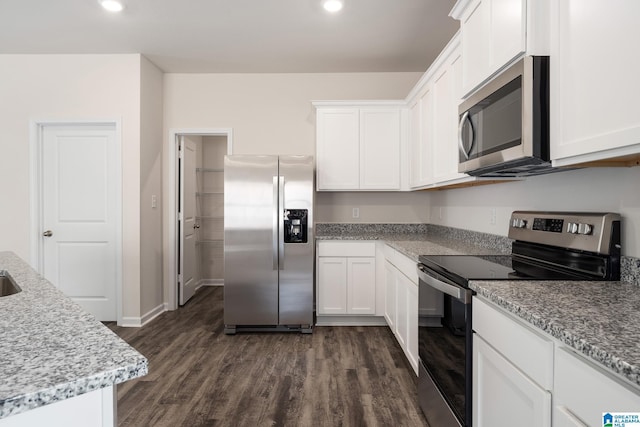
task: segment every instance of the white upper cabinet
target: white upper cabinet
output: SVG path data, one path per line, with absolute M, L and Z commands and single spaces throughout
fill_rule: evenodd
M 400 160 L 401 138 L 401 108 L 362 108 L 360 114 L 360 189 L 369 190 L 400 190 Z
M 462 74 L 462 92 L 467 95 L 515 59 L 523 54 L 534 55 L 548 55 L 548 6 L 550 0 L 458 0 L 450 15 L 461 22 L 463 67 Z
M 462 59 L 459 33 L 452 39 L 416 86 L 408 97 L 409 113 L 409 155 L 410 175 L 409 184 L 411 189 L 437 188 L 446 185 L 456 185 L 480 179 L 458 172 L 458 106 L 462 97 Z
M 402 140 L 407 120 L 402 120 L 406 110 L 403 102 L 375 102 L 345 105 L 339 102 L 313 102 L 317 109 L 316 162 L 318 190 L 401 190 L 401 169 L 400 165 Z
M 551 109 L 551 158 L 555 166 L 561 166 L 612 159 L 635 164 L 640 156 L 640 116 L 638 112 L 638 95 L 640 91 L 640 56 L 624 48 L 628 43 L 635 44 L 640 38 L 640 2 L 620 0 L 603 1 L 587 0 L 564 0 L 551 3 L 551 50 L 550 73 Z
M 360 150 L 359 136 L 360 132 L 359 123 L 359 108 L 322 108 L 317 110 L 317 142 L 316 151 L 317 173 L 317 185 L 319 190 L 325 189 L 344 190 L 359 188 L 360 176 L 359 172 Z
M 434 100 L 433 123 L 434 131 L 432 153 L 432 172 L 431 183 L 442 183 L 468 176 L 458 172 L 459 153 L 458 146 L 458 107 L 461 97 L 461 86 L 462 58 L 459 43 L 455 43 L 435 77 L 433 85 L 433 96 Z
M 431 85 L 427 84 L 423 89 L 419 96 L 410 105 L 410 128 L 411 130 L 409 148 L 410 184 L 410 188 L 419 188 L 428 185 L 431 181 L 432 171 L 431 167 L 432 161 L 431 148 L 433 144 L 433 124 L 434 116 L 433 93 Z

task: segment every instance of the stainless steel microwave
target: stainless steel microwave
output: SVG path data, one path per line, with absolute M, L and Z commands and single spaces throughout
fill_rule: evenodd
M 475 176 L 502 177 L 535 175 L 555 171 L 551 167 L 549 156 L 549 56 L 526 56 L 507 69 L 464 101 L 459 108 L 459 171 Z

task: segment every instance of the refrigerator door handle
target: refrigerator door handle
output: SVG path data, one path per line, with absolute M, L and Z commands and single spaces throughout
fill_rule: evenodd
M 279 215 L 278 222 L 278 230 L 279 234 L 278 239 L 279 244 L 278 253 L 278 262 L 280 270 L 284 270 L 284 204 L 284 196 L 285 176 L 279 176 L 279 183 L 278 206 Z
M 279 212 L 279 189 L 278 176 L 273 176 L 273 201 L 274 199 L 273 208 L 272 239 L 273 270 L 278 270 L 278 263 L 279 259 L 278 252 L 278 248 Z

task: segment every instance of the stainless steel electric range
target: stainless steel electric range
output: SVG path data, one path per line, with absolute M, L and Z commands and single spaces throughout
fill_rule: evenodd
M 425 301 L 424 295 L 441 297 L 444 301 L 444 313 L 441 318 L 419 317 L 419 383 L 418 390 L 420 405 L 430 425 L 441 427 L 472 426 L 472 299 L 473 292 L 468 285 L 472 280 L 620 280 L 620 215 L 612 213 L 585 213 L 514 211 L 510 220 L 508 237 L 514 240 L 511 255 L 463 256 L 420 256 L 418 265 L 420 301 Z

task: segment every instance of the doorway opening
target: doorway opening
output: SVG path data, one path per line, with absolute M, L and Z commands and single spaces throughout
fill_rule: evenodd
M 172 169 L 169 173 L 169 188 L 174 189 L 169 195 L 170 209 L 168 213 L 170 233 L 168 283 L 165 283 L 167 294 L 168 309 L 173 310 L 184 304 L 203 286 L 222 286 L 224 281 L 224 155 L 232 153 L 232 129 L 215 129 L 213 130 L 173 130 L 170 135 L 171 149 L 170 153 Z

